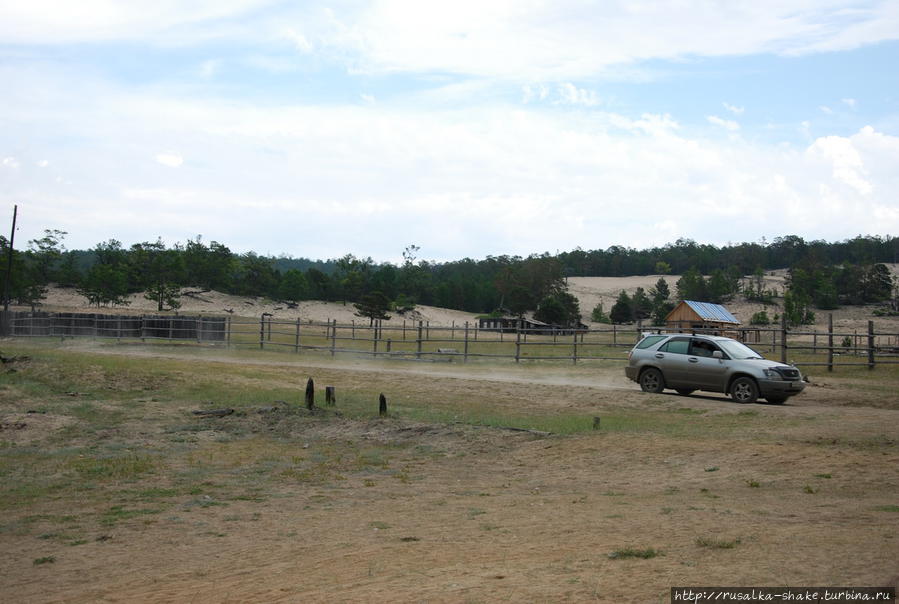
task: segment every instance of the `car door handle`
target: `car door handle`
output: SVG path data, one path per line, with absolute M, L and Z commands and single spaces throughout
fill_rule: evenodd
M 698 358 L 694 357 L 690 357 L 688 360 L 689 362 L 694 363 L 698 363 Z
M 655 357 L 660 359 L 663 358 L 664 358 L 664 354 L 660 353 L 656 353 L 655 356 Z

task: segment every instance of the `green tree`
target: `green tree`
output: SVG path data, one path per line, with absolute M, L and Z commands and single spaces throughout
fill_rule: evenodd
M 809 298 L 803 293 L 790 290 L 784 294 L 784 303 L 783 314 L 788 324 L 792 326 L 796 326 L 813 323 L 815 318 L 814 313 L 809 310 Z
M 694 266 L 685 272 L 676 284 L 678 299 L 683 300 L 706 301 L 708 298 L 708 285 L 699 270 Z
M 619 324 L 632 322 L 634 318 L 634 314 L 632 300 L 624 290 L 622 290 L 617 299 L 610 312 L 610 318 L 613 323 Z
M 635 292 L 631 300 L 634 318 L 640 320 L 648 318 L 652 315 L 653 308 L 653 304 L 642 287 L 638 287 Z
M 664 278 L 659 278 L 655 285 L 649 291 L 652 307 L 651 315 L 653 325 L 658 326 L 664 325 L 668 314 L 674 309 L 675 304 L 669 300 L 670 296 L 670 289 L 667 282 Z
M 545 297 L 539 304 L 534 316 L 538 320 L 552 325 L 564 327 L 576 327 L 580 322 L 581 317 L 579 303 L 576 297 L 569 293 L 564 291 L 559 291 L 551 294 Z
M 751 316 L 750 321 L 750 325 L 769 325 L 771 322 L 765 309 L 755 313 Z
M 310 289 L 307 279 L 303 272 L 297 269 L 289 269 L 282 277 L 278 290 L 280 299 L 297 302 L 308 298 Z
M 123 267 L 118 267 L 114 265 L 98 263 L 90 268 L 82 281 L 81 285 L 76 289 L 77 293 L 87 298 L 89 304 L 99 306 L 104 305 L 125 305 L 129 304 L 127 297 L 129 289 L 127 275 Z
M 185 269 L 183 257 L 178 249 L 167 249 L 164 243 L 160 239 L 155 242 L 145 242 L 133 245 L 130 251 L 129 258 L 132 270 L 132 285 L 145 291 L 145 298 L 157 303 L 157 310 L 161 312 L 167 307 L 172 310 L 180 307 L 180 288 L 185 276 Z
M 390 315 L 386 314 L 390 307 L 390 301 L 381 291 L 372 291 L 362 296 L 360 302 L 352 304 L 357 310 L 355 315 L 361 317 L 368 317 L 370 320 L 370 327 L 377 320 L 390 320 Z
M 208 245 L 204 244 L 201 236 L 197 235 L 196 239 L 187 241 L 182 253 L 186 270 L 185 281 L 186 285 L 222 291 L 229 291 L 232 286 L 232 279 L 235 267 L 235 257 L 228 247 L 215 241 L 211 241 Z
M 604 311 L 602 302 L 599 302 L 594 308 L 591 313 L 591 320 L 598 323 L 609 324 L 611 323 L 611 319 Z

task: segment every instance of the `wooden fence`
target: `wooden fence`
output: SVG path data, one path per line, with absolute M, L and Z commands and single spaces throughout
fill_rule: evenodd
M 219 343 L 232 347 L 295 352 L 316 351 L 332 356 L 339 354 L 365 355 L 373 358 L 464 362 L 481 359 L 506 359 L 516 361 L 556 361 L 576 364 L 583 361 L 626 362 L 628 352 L 644 333 L 666 330 L 639 324 L 605 326 L 595 329 L 548 331 L 519 329 L 512 332 L 481 328 L 475 323 L 435 327 L 424 321 L 383 324 L 324 322 L 279 319 L 265 314 L 258 319 L 234 317 L 140 316 L 63 313 L 27 313 L 7 312 L 0 319 L 0 330 L 5 335 L 17 337 L 78 337 L 175 340 Z M 703 329 L 681 330 L 690 333 L 719 333 L 745 342 L 766 356 L 802 366 L 825 366 L 830 372 L 837 366 L 865 366 L 872 369 L 881 364 L 899 364 L 899 333 L 876 330 L 871 320 L 863 332 L 835 332 L 831 317 L 826 331 L 791 329 L 786 326 L 735 328 L 725 330 Z
M 0 331 L 4 336 L 23 337 L 90 337 L 95 338 L 187 340 L 221 342 L 226 341 L 228 332 L 227 318 L 217 317 L 170 315 L 124 315 L 89 313 L 72 313 L 24 312 L 8 311 L 0 313 Z

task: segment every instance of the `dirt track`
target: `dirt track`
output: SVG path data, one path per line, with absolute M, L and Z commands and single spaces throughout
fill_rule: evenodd
M 32 535 L 0 534 L 5 558 L 0 579 L 9 601 L 296 602 L 455 602 L 536 601 L 666 602 L 673 585 L 883 585 L 899 576 L 899 516 L 893 509 L 899 502 L 899 411 L 893 398 L 864 393 L 855 398 L 840 378 L 829 378 L 786 406 L 736 405 L 719 396 L 684 397 L 642 394 L 613 369 L 601 370 L 470 367 L 284 359 L 299 383 L 310 371 L 331 382 L 400 388 L 397 399 L 428 397 L 434 405 L 451 407 L 461 397 L 488 398 L 495 407 L 518 411 L 545 405 L 584 416 L 658 412 L 687 431 L 656 429 L 549 436 L 456 424 L 424 424 L 402 420 L 349 420 L 297 427 L 280 444 L 302 456 L 331 455 L 336 446 L 377 446 L 389 454 L 388 465 L 345 470 L 314 481 L 285 478 L 263 496 L 243 499 L 221 486 L 203 490 L 214 506 L 174 498 L 165 514 L 135 518 L 91 531 L 89 541 L 76 547 L 55 546 Z M 196 455 L 225 456 L 241 442 L 219 445 L 197 433 Z M 202 361 L 270 367 L 278 361 L 214 355 Z M 660 552 L 650 559 L 609 557 L 628 548 Z M 160 352 L 118 347 L 114 353 L 158 357 Z M 34 514 L 66 514 L 49 500 Z M 197 354 L 164 352 L 162 356 L 191 362 Z M 56 559 L 51 565 L 32 562 L 52 549 Z M 141 438 L 155 445 L 162 436 L 149 429 Z

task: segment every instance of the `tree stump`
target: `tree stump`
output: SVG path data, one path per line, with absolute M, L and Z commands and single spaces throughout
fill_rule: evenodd
M 307 410 L 312 410 L 314 407 L 314 380 L 310 377 L 307 382 L 305 394 L 305 402 Z
M 379 416 L 383 417 L 387 415 L 387 401 L 385 396 L 382 392 L 379 396 Z
M 327 405 L 332 406 L 336 405 L 336 395 L 334 386 L 325 386 L 325 401 Z

